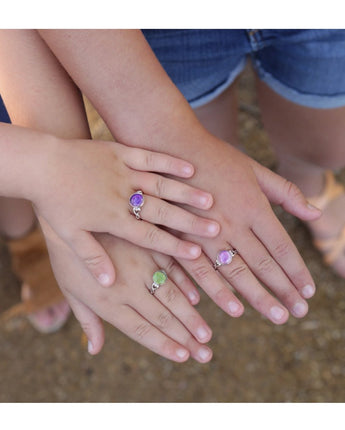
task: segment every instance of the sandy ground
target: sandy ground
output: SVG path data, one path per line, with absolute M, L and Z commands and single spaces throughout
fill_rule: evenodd
M 291 216 L 277 209 L 277 214 L 298 247 L 316 282 L 318 288 L 315 296 L 310 302 L 310 312 L 304 319 L 298 320 L 291 317 L 286 325 L 276 327 L 247 306 L 244 316 L 239 319 L 231 319 L 214 305 L 203 293 L 198 309 L 213 329 L 214 335 L 209 345 L 214 349 L 214 357 L 210 363 L 202 365 L 191 360 L 184 364 L 175 364 L 152 353 L 129 339 L 112 327 L 106 326 L 106 343 L 102 352 L 96 357 L 90 357 L 81 341 L 81 329 L 73 317 L 59 333 L 51 335 L 39 335 L 24 318 L 13 319 L 0 327 L 0 402 L 345 402 L 345 329 L 344 325 L 345 295 L 345 282 L 324 266 L 320 257 L 310 244 L 310 237 L 304 226 Z M 256 106 L 252 75 L 247 71 L 240 83 L 240 104 L 239 127 L 241 141 L 250 155 L 265 165 L 274 168 L 274 157 L 269 149 L 266 136 L 261 125 L 259 112 Z M 0 244 L 0 310 L 5 309 L 18 299 L 19 289 L 18 284 L 10 270 L 8 255 L 5 244 Z M 107 133 L 103 125 L 92 112 L 94 136 L 106 138 Z M 339 176 L 345 184 L 345 174 Z

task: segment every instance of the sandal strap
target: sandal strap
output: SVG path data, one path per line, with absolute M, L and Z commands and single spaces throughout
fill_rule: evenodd
M 332 265 L 336 261 L 340 254 L 344 252 L 345 246 L 345 225 L 339 235 L 335 238 L 327 239 L 315 239 L 313 242 L 315 247 L 320 250 L 323 254 L 324 262 L 329 265 Z
M 345 192 L 344 186 L 336 181 L 333 172 L 328 169 L 325 173 L 325 185 L 323 190 L 321 194 L 317 196 L 309 198 L 308 199 L 309 202 L 321 210 L 323 210 L 328 206 L 330 202 L 334 200 L 338 197 Z
M 12 262 L 12 267 L 22 281 L 29 284 L 32 293 L 32 297 L 13 306 L 0 314 L 0 322 L 7 320 L 15 316 L 26 315 L 33 313 L 60 302 L 65 298 L 56 281 L 52 270 L 46 245 L 43 235 L 39 227 L 24 238 L 12 240 L 7 244 L 11 252 Z

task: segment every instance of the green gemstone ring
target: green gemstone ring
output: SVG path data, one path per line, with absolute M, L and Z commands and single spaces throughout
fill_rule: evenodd
M 166 282 L 167 278 L 167 275 L 165 271 L 163 270 L 159 270 L 154 273 L 152 278 L 153 282 L 151 287 L 150 289 L 150 293 L 154 295 L 157 289 Z

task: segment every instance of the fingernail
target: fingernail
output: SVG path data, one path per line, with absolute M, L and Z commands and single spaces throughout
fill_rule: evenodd
M 277 306 L 273 306 L 270 310 L 270 314 L 273 320 L 278 321 L 280 321 L 283 317 L 285 313 L 283 309 Z
M 297 302 L 293 307 L 291 312 L 292 312 L 293 315 L 297 317 L 302 317 L 307 313 L 308 307 L 305 303 L 301 302 Z
M 185 173 L 187 175 L 191 175 L 194 171 L 193 167 L 188 165 L 185 165 L 182 170 L 184 174 Z
M 216 223 L 209 223 L 208 227 L 207 228 L 208 232 L 213 234 L 218 233 L 219 229 L 219 225 Z
M 198 295 L 194 292 L 192 291 L 188 293 L 188 296 L 191 302 L 193 303 L 197 301 L 198 299 Z
M 103 286 L 108 286 L 110 282 L 110 278 L 109 275 L 105 274 L 100 274 L 98 277 L 98 279 L 99 283 Z
M 235 314 L 239 311 L 240 307 L 240 305 L 236 302 L 232 301 L 228 303 L 228 306 L 230 313 Z
M 88 351 L 91 355 L 93 352 L 94 348 L 92 343 L 89 339 L 88 342 Z
M 199 201 L 202 206 L 206 208 L 209 208 L 211 204 L 212 200 L 209 196 L 204 195 L 199 198 Z
M 307 285 L 302 288 L 302 294 L 304 298 L 309 298 L 313 296 L 315 292 L 315 287 L 311 285 Z
M 177 349 L 176 351 L 176 355 L 181 359 L 187 358 L 185 357 L 188 355 L 188 351 L 184 349 Z
M 197 330 L 197 336 L 200 340 L 204 340 L 208 338 L 209 336 L 209 331 L 204 327 L 199 327 Z
M 196 246 L 194 246 L 189 249 L 189 253 L 191 256 L 198 257 L 200 254 L 200 248 Z
M 201 347 L 198 351 L 198 357 L 203 361 L 205 361 L 209 359 L 211 355 L 211 351 L 207 348 L 205 347 Z

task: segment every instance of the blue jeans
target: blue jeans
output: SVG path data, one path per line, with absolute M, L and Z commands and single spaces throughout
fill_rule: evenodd
M 337 108 L 345 105 L 345 30 L 197 30 L 172 30 L 143 30 L 144 35 L 167 73 L 191 105 L 197 107 L 210 102 L 234 82 L 245 66 L 247 59 L 250 59 L 260 79 L 281 96 L 297 104 L 315 108 Z

